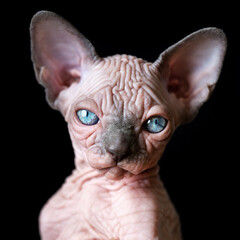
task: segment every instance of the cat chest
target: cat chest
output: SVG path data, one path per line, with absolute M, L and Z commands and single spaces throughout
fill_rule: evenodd
M 114 191 L 104 189 L 100 186 L 90 185 L 81 189 L 81 191 L 75 193 L 71 196 L 66 197 L 66 189 L 70 187 L 65 185 L 50 199 L 41 212 L 40 221 L 40 228 L 44 233 L 52 234 L 54 238 L 45 238 L 48 239 L 89 239 L 93 238 L 100 239 L 116 239 L 122 236 L 130 235 L 139 232 L 144 231 L 156 232 L 163 231 L 165 219 L 177 219 L 177 216 L 167 196 L 158 189 L 155 191 L 150 191 L 144 188 L 136 189 L 130 186 L 126 186 Z M 157 225 L 156 222 L 163 223 Z

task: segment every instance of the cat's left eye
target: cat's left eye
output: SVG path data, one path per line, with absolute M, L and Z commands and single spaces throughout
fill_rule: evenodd
M 79 120 L 79 121 L 85 125 L 94 125 L 98 123 L 99 121 L 99 120 L 98 116 L 94 113 L 88 110 L 84 109 L 81 109 L 76 112 L 76 113 Z
M 151 133 L 158 133 L 162 131 L 163 131 L 167 124 L 167 120 L 164 117 L 160 116 L 154 116 L 150 118 L 145 122 L 144 127 L 146 128 L 144 129 Z

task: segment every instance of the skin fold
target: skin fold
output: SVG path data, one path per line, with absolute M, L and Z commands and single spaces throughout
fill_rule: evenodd
M 75 155 L 75 168 L 71 176 L 67 178 L 62 186 L 48 201 L 42 209 L 39 220 L 41 239 L 46 240 L 78 240 L 82 239 L 159 240 L 181 240 L 181 230 L 179 218 L 159 176 L 158 162 L 162 155 L 166 146 L 174 131 L 180 124 L 188 122 L 195 117 L 200 107 L 209 97 L 213 90 L 219 76 L 226 48 L 226 37 L 221 30 L 214 28 L 205 28 L 190 35 L 164 51 L 154 63 L 147 62 L 140 58 L 128 55 L 116 55 L 104 58 L 99 57 L 91 43 L 69 23 L 55 13 L 45 11 L 41 11 L 33 17 L 30 28 L 32 59 L 37 80 L 45 87 L 47 99 L 50 106 L 60 111 L 64 117 L 67 123 Z

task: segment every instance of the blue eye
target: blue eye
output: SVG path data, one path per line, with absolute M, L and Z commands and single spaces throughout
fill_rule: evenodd
M 150 118 L 146 121 L 144 126 L 147 131 L 151 133 L 158 133 L 162 131 L 166 126 L 167 124 L 167 120 L 163 117 L 159 116 L 155 116 Z
M 94 125 L 98 123 L 99 121 L 99 120 L 98 116 L 94 113 L 88 110 L 82 109 L 81 109 L 77 111 L 77 116 L 81 123 L 83 123 L 85 125 Z

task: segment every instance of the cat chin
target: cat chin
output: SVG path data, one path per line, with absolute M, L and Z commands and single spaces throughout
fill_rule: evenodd
M 104 174 L 107 179 L 112 180 L 122 180 L 120 179 L 124 178 L 125 174 L 127 174 L 128 173 L 127 171 L 123 169 L 116 166 L 117 167 L 113 167 L 105 170 L 105 174 Z M 129 175 L 131 173 L 128 174 Z
M 121 168 L 122 167 L 116 166 L 114 167 L 113 167 L 105 169 L 101 169 L 99 170 L 108 180 L 112 180 L 114 181 L 124 179 L 132 179 L 133 176 L 138 177 L 136 176 L 142 177 L 140 176 L 145 174 L 143 173 L 146 173 L 150 171 L 152 171 L 152 169 L 157 169 L 158 172 L 158 166 L 156 166 L 153 168 L 147 169 L 149 168 L 143 169 L 145 168 L 133 169 L 129 168 L 129 170 Z
M 107 179 L 112 180 L 120 180 L 126 177 L 127 178 L 128 178 L 134 175 L 137 175 L 145 171 L 148 168 L 144 168 L 142 165 L 128 164 L 130 163 L 125 165 L 124 163 L 121 167 L 121 164 L 119 164 L 115 166 L 106 168 L 98 169 Z

